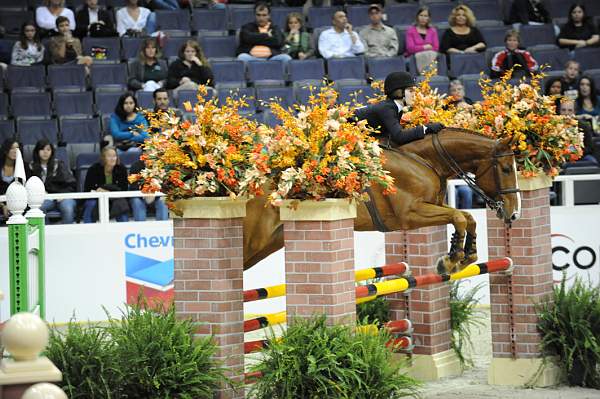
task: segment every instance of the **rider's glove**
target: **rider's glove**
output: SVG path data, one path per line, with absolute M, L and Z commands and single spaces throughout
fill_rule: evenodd
M 445 126 L 441 123 L 439 123 L 435 122 L 437 123 L 432 123 L 426 124 L 425 134 L 435 134 L 445 128 Z

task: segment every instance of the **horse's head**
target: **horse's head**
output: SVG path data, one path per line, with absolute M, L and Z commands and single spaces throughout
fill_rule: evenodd
M 476 178 L 477 184 L 489 197 L 495 201 L 494 207 L 496 208 L 498 218 L 503 219 L 506 224 L 516 220 L 520 217 L 521 203 L 521 198 L 518 185 L 515 158 L 512 149 L 512 141 L 509 137 L 505 139 L 497 140 L 490 157 L 480 162 L 476 172 Z

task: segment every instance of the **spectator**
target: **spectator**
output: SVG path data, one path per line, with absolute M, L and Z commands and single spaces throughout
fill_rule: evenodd
M 575 3 L 570 7 L 568 19 L 567 23 L 562 26 L 558 38 L 558 43 L 560 47 L 566 47 L 572 50 L 576 48 L 580 48 L 597 45 L 600 41 L 600 37 L 593 23 L 586 13 L 585 8 L 582 4 Z
M 135 221 L 146 221 L 147 209 L 149 205 L 154 205 L 155 211 L 155 219 L 158 221 L 168 219 L 168 209 L 163 199 L 160 197 L 153 195 L 146 195 L 148 196 L 130 198 L 129 200 L 133 215 Z M 136 174 L 141 172 L 145 167 L 143 160 L 138 160 L 132 164 L 130 168 L 130 174 Z M 140 191 L 139 182 L 136 182 L 129 185 L 129 191 Z
M 168 89 L 173 89 L 176 97 L 179 90 L 197 90 L 199 85 L 214 85 L 214 80 L 213 73 L 207 61 L 199 44 L 194 40 L 188 40 L 180 49 L 178 56 L 180 57 L 169 66 L 167 84 Z
M 600 114 L 600 103 L 594 81 L 591 77 L 584 75 L 579 79 L 578 88 L 578 95 L 576 101 L 576 114 L 578 115 L 578 119 L 584 119 L 591 122 L 594 131 L 598 131 L 598 117 Z
M 573 100 L 577 98 L 578 85 L 578 81 L 580 72 L 580 66 L 579 62 L 572 60 L 566 61 L 564 73 L 562 77 L 562 81 L 564 86 L 564 92 L 565 96 L 570 96 Z
M 449 90 L 449 94 L 452 99 L 449 104 L 453 105 L 457 107 L 462 107 L 474 104 L 471 98 L 465 96 L 465 90 L 463 85 L 461 81 L 456 79 L 450 82 Z
M 120 164 L 116 149 L 113 147 L 107 146 L 102 149 L 100 161 L 93 164 L 89 169 L 86 176 L 84 186 L 84 192 L 90 192 L 127 191 L 128 187 L 127 170 L 124 166 Z M 118 198 L 110 200 L 110 217 L 115 218 L 119 222 L 124 222 L 128 221 L 129 206 L 126 198 Z M 98 199 L 88 199 L 84 201 L 83 220 L 84 223 L 93 223 L 97 216 Z
M 509 19 L 509 23 L 515 25 L 515 30 L 522 24 L 530 24 L 530 25 L 551 23 L 551 19 L 549 14 L 540 0 L 514 0 L 510 9 Z
M 318 44 L 318 50 L 323 57 L 327 59 L 331 58 L 346 57 L 351 57 L 356 56 L 365 52 L 365 47 L 358 35 L 353 30 L 352 26 L 348 21 L 345 11 L 338 11 L 333 14 L 332 23 L 332 27 L 322 32 L 319 37 Z
M 126 36 L 137 37 L 149 35 L 155 32 L 155 24 L 156 26 L 155 15 L 149 9 L 138 5 L 138 0 L 126 0 L 126 7 L 121 8 L 116 12 L 117 26 L 117 31 L 120 36 Z
M 437 31 L 431 24 L 431 17 L 429 8 L 424 6 L 419 9 L 416 15 L 415 24 L 409 27 L 405 35 L 406 48 L 405 55 L 407 57 L 414 55 L 418 72 L 420 72 L 426 67 L 436 60 L 439 48 L 439 43 Z
M 136 112 L 138 105 L 133 93 L 129 92 L 122 95 L 119 99 L 114 112 L 111 116 L 110 121 L 110 130 L 117 148 L 122 151 L 126 151 L 134 148 L 143 143 L 148 136 L 148 123 L 142 114 Z
M 19 41 L 15 42 L 12 50 L 11 61 L 11 65 L 28 66 L 41 63 L 44 59 L 45 48 L 42 44 L 34 22 L 30 21 L 22 24 L 20 34 Z
M 158 88 L 160 89 L 155 90 L 153 94 L 154 109 L 152 110 L 155 112 L 162 112 L 174 114 L 178 117 L 181 117 L 181 111 L 176 108 L 170 108 L 170 101 L 167 89 L 163 88 Z
M 179 2 L 176 0 L 151 0 L 147 2 L 148 7 L 153 10 L 175 10 L 180 9 Z
M 14 172 L 15 174 L 15 162 L 17 158 L 17 151 L 20 147 L 20 144 L 13 138 L 6 138 L 0 148 L 0 165 L 2 166 L 0 184 L 0 195 L 5 195 L 9 186 L 15 179 Z M 2 211 L 5 218 L 8 217 L 8 210 L 4 204 L 1 204 Z M 30 173 L 29 169 L 25 163 L 25 168 L 26 176 L 29 177 Z
M 117 36 L 111 14 L 107 11 L 98 7 L 98 0 L 86 0 L 86 3 L 81 10 L 78 11 L 75 16 L 76 22 L 75 36 L 82 40 L 85 36 L 98 37 L 108 37 Z
M 593 131 L 591 123 L 587 120 L 579 119 L 578 124 L 579 128 L 582 132 L 584 137 L 583 142 L 584 145 L 583 150 L 583 156 L 580 160 L 591 162 L 600 167 L 600 161 L 593 155 L 594 151 L 593 138 L 598 136 Z M 569 98 L 563 98 L 560 104 L 560 114 L 562 115 L 575 116 L 575 101 Z
M 314 54 L 314 50 L 312 47 L 310 34 L 306 31 L 304 27 L 302 14 L 298 13 L 291 13 L 287 16 L 286 23 L 286 32 L 284 50 L 285 48 L 287 54 L 292 58 L 301 60 L 312 57 Z
M 130 66 L 130 72 L 128 85 L 131 90 L 153 91 L 164 86 L 168 75 L 168 67 L 166 61 L 161 59 L 162 57 L 157 41 L 153 38 L 148 38 L 143 41 L 138 57 Z
M 450 28 L 445 31 L 442 37 L 440 51 L 447 54 L 458 53 L 474 53 L 483 51 L 486 47 L 485 41 L 482 35 L 475 25 L 476 21 L 475 17 L 470 8 L 465 5 L 458 5 L 452 11 L 449 17 L 449 22 Z
M 243 61 L 272 60 L 278 60 L 286 63 L 291 59 L 290 55 L 282 53 L 282 49 L 285 42 L 284 35 L 277 25 L 273 25 L 270 19 L 270 8 L 267 4 L 259 2 L 254 6 L 255 18 L 255 22 L 248 23 L 242 26 L 239 38 L 239 45 L 237 49 L 237 58 Z
M 41 139 L 36 144 L 33 151 L 33 159 L 29 165 L 32 175 L 40 178 L 43 182 L 47 193 L 51 194 L 56 193 L 70 193 L 76 191 L 76 182 L 75 178 L 70 171 L 64 164 L 62 160 L 55 158 L 55 150 L 52 144 L 46 139 Z M 74 222 L 76 202 L 75 199 L 69 199 L 55 200 L 45 199 L 40 208 L 43 212 L 59 209 L 61 216 L 61 222 L 64 224 L 71 224 Z
M 43 6 L 37 7 L 36 12 L 36 20 L 37 26 L 41 29 L 40 33 L 43 37 L 55 34 L 58 30 L 57 18 L 62 16 L 68 19 L 70 25 L 74 30 L 76 27 L 76 23 L 73 12 L 69 9 L 65 7 L 65 0 L 44 0 Z
M 513 78 L 519 78 L 525 76 L 529 76 L 534 72 L 539 71 L 539 65 L 529 52 L 520 48 L 520 34 L 515 30 L 509 30 L 506 34 L 504 39 L 505 45 L 505 49 L 495 54 L 492 59 L 491 64 L 491 78 L 500 78 L 508 71 L 513 69 Z
M 65 17 L 60 16 L 56 20 L 58 31 L 58 35 L 52 37 L 49 42 L 49 49 L 51 62 L 55 64 L 63 64 L 73 62 L 90 66 L 93 61 L 91 57 L 87 56 L 83 56 L 81 43 L 78 39 L 73 37 L 70 28 L 70 21 Z
M 366 48 L 365 57 L 392 57 L 398 54 L 399 45 L 396 31 L 392 28 L 383 24 L 382 21 L 383 17 L 382 8 L 379 4 L 371 4 L 368 9 L 368 13 L 371 24 L 360 31 L 359 35 Z
M 544 88 L 544 95 L 551 96 L 555 96 L 556 98 L 555 102 L 556 112 L 558 113 L 560 109 L 560 104 L 565 91 L 565 86 L 563 82 L 561 77 L 550 77 L 546 82 Z

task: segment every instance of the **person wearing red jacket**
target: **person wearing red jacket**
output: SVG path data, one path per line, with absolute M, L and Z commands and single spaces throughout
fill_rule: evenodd
M 509 30 L 505 36 L 505 49 L 495 54 L 491 62 L 491 78 L 497 78 L 502 77 L 507 71 L 514 67 L 513 78 L 518 78 L 525 75 L 528 75 L 539 70 L 539 66 L 537 62 L 528 51 L 520 48 L 520 36 L 518 32 L 514 30 Z

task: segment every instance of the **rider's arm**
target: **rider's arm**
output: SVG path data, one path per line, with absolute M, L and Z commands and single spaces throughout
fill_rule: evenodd
M 387 107 L 383 110 L 382 119 L 382 123 L 385 131 L 389 132 L 391 140 L 398 145 L 402 145 L 423 138 L 425 134 L 423 125 L 407 129 L 403 129 L 399 122 L 396 112 L 391 107 Z

